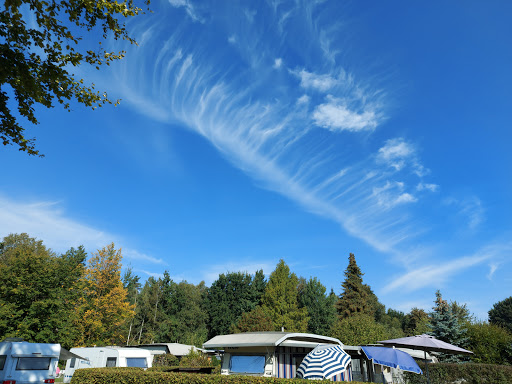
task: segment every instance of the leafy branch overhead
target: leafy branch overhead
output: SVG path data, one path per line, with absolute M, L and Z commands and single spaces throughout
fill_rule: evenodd
M 30 155 L 41 155 L 35 145 L 35 139 L 25 137 L 25 130 L 19 121 L 25 119 L 34 125 L 39 123 L 34 109 L 37 104 L 50 108 L 60 103 L 69 112 L 71 99 L 94 109 L 105 104 L 113 104 L 105 92 L 96 91 L 94 84 L 87 85 L 69 70 L 84 63 L 99 69 L 102 64 L 110 65 L 112 61 L 124 58 L 125 51 L 115 52 L 107 51 L 100 42 L 112 36 L 115 40 L 122 39 L 136 45 L 135 40 L 129 36 L 122 19 L 143 13 L 142 9 L 136 6 L 132 0 L 119 1 L 105 0 L 5 0 L 0 13 L 0 139 L 4 145 L 14 145 Z M 80 34 L 93 32 L 99 31 L 101 35 L 100 41 L 92 49 L 88 49 Z M 17 105 L 17 113 L 11 110 L 13 104 L 12 97 Z M 151 0 L 141 0 L 147 7 Z

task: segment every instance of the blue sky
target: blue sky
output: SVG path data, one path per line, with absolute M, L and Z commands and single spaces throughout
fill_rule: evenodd
M 81 68 L 76 71 L 122 104 L 93 111 L 73 103 L 73 111 L 39 109 L 40 125 L 27 128 L 27 137 L 35 136 L 44 158 L 29 157 L 12 147 L 0 148 L 0 237 L 13 232 L 28 232 L 59 253 L 83 244 L 90 253 L 112 242 L 123 249 L 124 261 L 143 279 L 168 271 L 175 280 L 211 284 L 221 272 L 263 270 L 268 277 L 281 257 L 298 276 L 315 277 L 338 294 L 350 252 L 354 253 L 368 283 L 386 306 L 407 312 L 414 306 L 430 310 L 438 288 L 446 299 L 463 303 L 482 320 L 494 303 L 512 295 L 512 210 L 512 132 L 512 44 L 512 2 L 455 1 L 420 4 L 413 2 L 271 1 L 253 2 L 170 0 L 151 3 L 153 13 L 130 20 L 126 26 L 140 46 L 109 41 L 111 48 L 128 50 L 125 59 L 99 71 Z

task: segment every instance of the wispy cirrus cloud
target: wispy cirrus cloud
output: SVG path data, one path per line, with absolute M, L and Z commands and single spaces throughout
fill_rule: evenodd
M 465 270 L 480 264 L 489 259 L 489 255 L 474 255 L 476 256 L 463 257 L 447 262 L 434 264 L 423 266 L 397 277 L 383 289 L 383 293 L 387 293 L 398 290 L 413 291 L 427 287 L 432 287 L 434 288 L 442 286 L 452 277 L 457 274 L 461 273 Z
M 512 242 L 508 241 L 499 241 L 486 245 L 480 248 L 470 255 L 449 260 L 424 262 L 420 260 L 408 266 L 408 271 L 400 275 L 392 276 L 392 282 L 388 283 L 382 290 L 383 293 L 389 293 L 394 291 L 411 292 L 427 287 L 438 288 L 447 284 L 451 279 L 467 270 L 481 265 L 488 262 L 491 271 L 486 275 L 489 280 L 496 271 L 500 260 L 504 260 L 509 259 L 512 252 Z
M 445 205 L 455 207 L 459 216 L 463 218 L 467 224 L 467 227 L 471 230 L 475 230 L 482 224 L 485 219 L 485 210 L 481 201 L 478 197 L 474 196 L 468 196 L 470 197 L 458 198 L 452 197 L 444 199 Z
M 169 4 L 177 8 L 184 8 L 189 17 L 194 21 L 201 22 L 199 23 L 204 23 L 204 20 L 199 13 L 198 13 L 196 8 L 191 0 L 168 0 Z
M 94 252 L 113 242 L 118 246 L 124 241 L 117 235 L 90 226 L 68 216 L 62 207 L 62 203 L 57 201 L 42 201 L 22 202 L 0 195 L 0 238 L 12 233 L 27 233 L 31 236 L 44 240 L 45 245 L 58 253 L 64 253 L 72 247 L 84 246 L 90 252 Z M 161 259 L 155 258 L 131 248 L 123 248 L 122 253 L 125 258 L 133 260 L 143 260 L 162 265 L 167 264 Z
M 374 187 L 371 194 L 375 197 L 378 202 L 378 204 L 389 209 L 397 205 L 402 204 L 416 202 L 417 198 L 410 194 L 411 193 L 404 192 L 404 182 L 393 182 L 387 181 L 385 185 L 381 187 Z
M 44 239 L 45 244 L 57 252 L 66 252 L 69 248 L 81 245 L 94 250 L 101 248 L 112 242 L 113 237 L 110 234 L 74 220 L 66 217 L 65 213 L 61 207 L 61 203 L 57 201 L 42 201 L 22 202 L 11 199 L 4 196 L 0 196 L 0 235 L 5 236 L 11 233 L 20 233 L 24 232 L 40 239 Z
M 234 165 L 253 177 L 259 185 L 282 194 L 299 204 L 306 210 L 338 222 L 348 233 L 365 241 L 378 250 L 390 252 L 423 231 L 404 212 L 421 197 L 415 195 L 417 184 L 428 185 L 415 145 L 402 138 L 366 145 L 365 140 L 386 121 L 385 94 L 381 86 L 347 71 L 340 63 L 331 62 L 325 67 L 321 59 L 316 66 L 308 60 L 324 51 L 325 37 L 316 27 L 320 22 L 311 18 L 311 8 L 276 6 L 270 14 L 277 21 L 285 19 L 284 29 L 260 28 L 269 24 L 268 14 L 258 12 L 251 23 L 234 23 L 239 17 L 246 18 L 246 8 L 229 7 L 230 17 L 215 18 L 214 6 L 211 11 L 212 24 L 195 25 L 194 34 L 190 34 L 186 26 L 170 31 L 168 26 L 169 13 L 163 9 L 154 14 L 161 20 L 137 24 L 132 27 L 136 37 L 150 30 L 154 41 L 165 41 L 164 46 L 148 43 L 137 48 L 137 55 L 128 55 L 111 79 L 115 90 L 123 85 L 124 98 L 134 108 L 151 117 L 153 112 L 138 103 L 141 99 L 153 105 L 152 110 L 165 112 L 156 116 L 174 124 L 178 123 L 204 137 Z M 302 28 L 311 32 L 307 46 L 285 28 Z M 289 61 L 297 65 L 294 70 L 276 71 Z M 134 84 L 127 80 L 136 72 L 142 80 Z M 233 35 L 240 39 L 234 46 L 228 41 Z M 401 173 L 400 180 L 392 176 L 398 167 Z M 358 133 L 364 133 L 364 139 L 360 140 Z M 298 56 L 296 47 L 302 47 Z

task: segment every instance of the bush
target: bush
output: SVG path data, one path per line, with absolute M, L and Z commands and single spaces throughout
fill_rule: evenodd
M 165 372 L 154 370 L 147 370 L 127 368 L 93 368 L 89 369 L 80 369 L 75 371 L 71 384 L 311 384 L 311 381 L 300 379 L 284 379 L 261 377 L 234 375 L 229 376 L 217 374 L 208 375 L 200 374 Z M 316 381 L 315 384 L 332 384 L 332 381 Z M 351 383 L 357 384 L 356 381 Z
M 167 367 L 178 366 L 179 364 L 179 359 L 175 356 L 171 354 L 161 354 L 157 355 L 154 355 L 152 367 Z
M 187 355 L 182 357 L 179 363 L 179 367 L 209 367 L 213 366 L 211 359 L 206 355 L 200 352 L 196 352 L 192 348 Z
M 441 384 L 458 383 L 462 382 L 466 384 L 512 384 L 512 366 L 467 363 L 449 364 L 440 363 L 438 364 L 429 364 L 428 369 L 431 384 Z M 424 363 L 419 362 L 418 364 L 423 371 L 423 375 L 419 375 L 407 372 L 405 374 L 407 384 L 424 384 L 426 372 Z

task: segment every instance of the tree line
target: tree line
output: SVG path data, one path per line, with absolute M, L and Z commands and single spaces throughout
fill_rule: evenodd
M 59 255 L 44 246 L 43 242 L 23 233 L 7 235 L 0 243 L 0 274 L 3 282 L 0 286 L 0 340 L 6 337 L 20 337 L 27 341 L 60 343 L 66 348 L 97 345 L 132 345 L 162 342 L 176 342 L 199 346 L 215 335 L 253 331 L 272 331 L 305 332 L 335 337 L 348 345 L 365 345 L 386 339 L 428 333 L 439 339 L 473 351 L 472 361 L 481 363 L 512 364 L 512 297 L 496 303 L 489 312 L 489 321 L 477 321 L 464 303 L 447 302 L 437 290 L 432 312 L 414 307 L 408 314 L 384 306 L 369 286 L 363 282 L 363 274 L 356 262 L 355 256 L 350 254 L 339 294 L 330 291 L 315 277 L 306 278 L 297 276 L 282 259 L 267 279 L 262 270 L 255 273 L 233 272 L 222 274 L 208 287 L 203 283 L 174 282 L 166 270 L 161 278 L 151 277 L 144 282 L 129 268 L 122 274 L 122 253 L 111 244 L 88 256 L 83 245 Z M 458 357 L 442 356 L 443 360 L 450 361 Z

